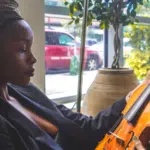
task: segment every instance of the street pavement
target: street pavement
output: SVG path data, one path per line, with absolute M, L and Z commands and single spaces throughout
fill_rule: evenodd
M 68 99 L 68 101 L 75 101 L 76 95 L 77 95 L 78 79 L 78 75 L 71 75 L 68 73 L 61 73 L 57 74 L 46 74 L 45 81 L 46 91 L 46 95 L 51 99 L 59 103 L 63 103 L 64 100 Z M 97 69 L 96 71 L 84 71 L 83 74 L 83 82 L 82 93 L 85 94 L 87 90 L 93 81 L 97 73 Z

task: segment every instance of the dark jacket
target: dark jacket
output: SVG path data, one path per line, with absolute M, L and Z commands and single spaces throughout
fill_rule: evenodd
M 106 110 L 99 113 L 95 118 L 86 116 L 79 113 L 73 112 L 64 106 L 62 105 L 58 105 L 53 102 L 43 93 L 33 85 L 31 83 L 27 86 L 18 86 L 10 84 L 8 86 L 9 93 L 13 96 L 16 96 L 20 103 L 24 106 L 30 109 L 42 117 L 56 125 L 59 129 L 59 133 L 57 139 L 57 143 L 65 150 L 94 150 L 99 141 L 100 141 L 121 115 L 121 113 L 124 108 L 126 104 L 125 99 L 118 101 Z M 35 134 L 32 134 L 34 127 L 30 129 L 28 122 L 22 122 L 23 130 L 22 127 L 15 123 L 17 117 L 20 117 L 12 110 L 9 107 L 3 100 L 0 100 L 0 147 L 6 147 L 1 150 L 25 150 L 29 149 L 33 150 L 37 150 L 40 148 L 36 147 L 36 140 Z M 52 145 L 50 149 L 61 150 L 52 138 L 48 139 L 48 143 Z M 31 141 L 33 146 L 29 148 Z M 41 149 L 39 150 L 46 150 L 46 147 Z

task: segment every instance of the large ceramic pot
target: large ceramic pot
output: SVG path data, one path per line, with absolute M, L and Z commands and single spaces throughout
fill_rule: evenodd
M 119 69 L 111 69 L 103 68 L 105 69 L 100 69 L 97 74 L 96 77 L 91 85 L 88 90 L 84 97 L 83 102 L 82 109 L 82 113 L 89 116 L 94 116 L 100 111 L 106 108 L 117 100 L 121 98 L 126 95 L 138 85 L 138 82 L 135 75 L 134 76 L 133 70 L 125 68 Z

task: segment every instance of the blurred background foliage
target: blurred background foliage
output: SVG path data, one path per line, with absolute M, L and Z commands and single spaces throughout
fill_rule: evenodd
M 143 5 L 138 5 L 137 10 L 136 10 L 139 16 L 148 17 L 150 17 L 150 1 L 146 0 L 144 0 L 144 1 Z
M 124 36 L 127 38 L 129 38 L 129 43 L 133 49 L 131 50 L 130 54 L 125 56 L 125 67 L 129 67 L 133 69 L 136 75 L 139 80 L 143 80 L 145 78 L 148 71 L 149 69 L 150 71 L 150 26 L 146 25 L 135 24 L 127 27 L 129 28 L 124 32 Z

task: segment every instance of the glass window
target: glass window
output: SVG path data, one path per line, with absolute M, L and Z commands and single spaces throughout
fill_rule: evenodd
M 64 0 L 45 0 L 45 5 L 56 6 L 66 6 L 64 4 Z M 66 0 L 69 2 L 74 1 L 72 0 Z
M 45 32 L 46 39 L 44 40 L 46 40 L 46 44 L 49 45 L 58 45 L 59 43 L 58 39 L 58 35 L 54 32 L 48 31 L 50 32 L 46 31 L 48 32 Z
M 45 5 L 49 5 L 56 6 L 58 5 L 58 1 L 56 0 L 45 0 Z
M 71 45 L 69 46 L 73 45 L 73 43 L 74 39 L 67 35 L 62 33 L 60 33 L 59 36 L 59 45 L 64 45 L 68 46 Z
M 79 63 L 80 51 L 82 28 L 82 22 L 78 25 L 68 25 L 68 22 L 70 22 L 70 17 L 63 14 L 65 14 L 61 9 L 58 16 L 57 12 L 50 14 L 45 14 L 45 33 L 46 37 L 45 54 L 46 78 L 45 77 L 46 85 L 46 93 L 48 97 L 58 103 L 62 103 L 75 102 L 76 100 L 77 89 L 79 69 Z M 150 58 L 144 56 L 149 56 L 150 52 L 148 51 L 150 48 L 149 43 L 150 39 L 149 35 L 150 29 L 148 25 L 139 25 L 137 30 L 135 25 L 134 30 L 132 26 L 128 26 L 124 28 L 123 48 L 124 56 L 124 63 L 126 67 L 133 68 L 140 81 L 146 73 L 145 67 L 146 68 L 150 66 L 149 62 Z M 84 66 L 83 79 L 83 89 L 82 94 L 85 94 L 87 90 L 93 81 L 96 75 L 99 68 L 103 67 L 104 57 L 104 31 L 99 29 L 99 23 L 93 22 L 92 26 L 87 28 L 87 32 L 85 46 Z M 143 6 L 138 6 L 137 11 L 139 16 L 150 17 L 150 2 L 145 1 Z M 45 5 L 55 6 L 53 7 L 56 8 L 56 6 L 63 6 L 64 10 L 64 0 L 45 0 Z M 144 60 L 144 64 L 139 65 L 142 60 Z M 139 31 L 139 29 L 143 28 L 143 32 Z M 136 67 L 140 67 L 137 70 Z M 138 54 L 140 51 L 140 55 Z M 130 62 L 132 62 L 133 66 Z
M 46 80 L 45 78 L 46 84 L 46 92 L 47 96 L 53 100 L 58 103 L 66 103 L 70 102 L 74 103 L 76 100 L 78 82 L 79 66 L 80 49 L 81 43 L 82 24 L 78 25 L 68 25 L 68 22 L 70 22 L 69 16 L 63 16 L 51 14 L 45 14 L 45 33 L 46 39 L 45 52 Z M 83 94 L 85 94 L 90 85 L 93 81 L 97 73 L 97 69 L 103 66 L 104 53 L 103 38 L 103 30 L 98 29 L 98 24 L 96 21 L 92 26 L 88 28 L 86 38 L 85 52 L 84 61 L 83 84 Z M 73 106 L 73 104 L 70 105 Z

